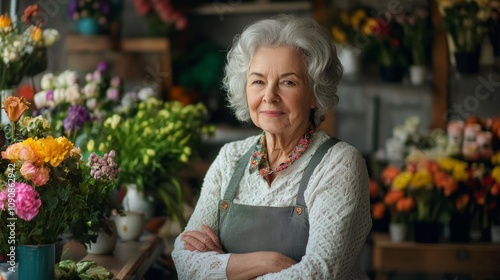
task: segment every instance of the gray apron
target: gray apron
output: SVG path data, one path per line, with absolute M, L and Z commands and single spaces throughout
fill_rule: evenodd
M 305 254 L 309 233 L 308 213 L 304 197 L 304 193 L 311 175 L 317 165 L 322 159 L 325 153 L 340 140 L 331 138 L 320 146 L 311 159 L 301 179 L 295 206 L 279 207 L 246 205 L 233 203 L 241 179 L 247 167 L 250 157 L 254 150 L 253 146 L 239 161 L 223 198 L 219 203 L 219 238 L 226 253 L 246 253 L 260 251 L 271 251 L 281 253 L 299 262 Z

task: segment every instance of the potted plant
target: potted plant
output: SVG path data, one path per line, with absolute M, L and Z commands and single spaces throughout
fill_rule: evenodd
M 110 26 L 110 22 L 114 12 L 117 10 L 114 6 L 115 1 L 107 0 L 71 0 L 68 5 L 67 14 L 68 17 L 76 22 L 76 27 L 78 32 L 83 35 L 95 35 L 108 32 Z

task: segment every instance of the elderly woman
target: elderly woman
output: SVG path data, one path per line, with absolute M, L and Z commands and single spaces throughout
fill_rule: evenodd
M 238 119 L 244 122 L 250 121 L 263 130 L 262 134 L 226 144 L 222 148 L 206 174 L 198 202 L 184 232 L 176 239 L 173 258 L 180 279 L 361 279 L 366 278 L 360 267 L 359 255 L 371 226 L 368 176 L 364 160 L 358 151 L 347 143 L 339 141 L 318 128 L 325 115 L 337 102 L 336 89 L 342 74 L 342 67 L 336 55 L 336 50 L 327 32 L 312 19 L 289 16 L 281 16 L 257 22 L 247 27 L 236 40 L 228 55 L 224 81 L 230 105 Z

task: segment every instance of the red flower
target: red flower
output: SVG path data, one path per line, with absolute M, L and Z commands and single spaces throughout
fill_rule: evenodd
M 152 9 L 152 4 L 150 0 L 134 0 L 135 8 L 136 12 L 141 15 L 145 15 L 149 13 Z

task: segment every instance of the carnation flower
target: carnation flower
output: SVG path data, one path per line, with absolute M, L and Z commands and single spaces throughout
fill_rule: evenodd
M 27 184 L 23 183 L 15 183 L 15 211 L 17 216 L 24 220 L 29 221 L 37 215 L 42 203 L 41 202 L 39 195 L 34 188 Z

